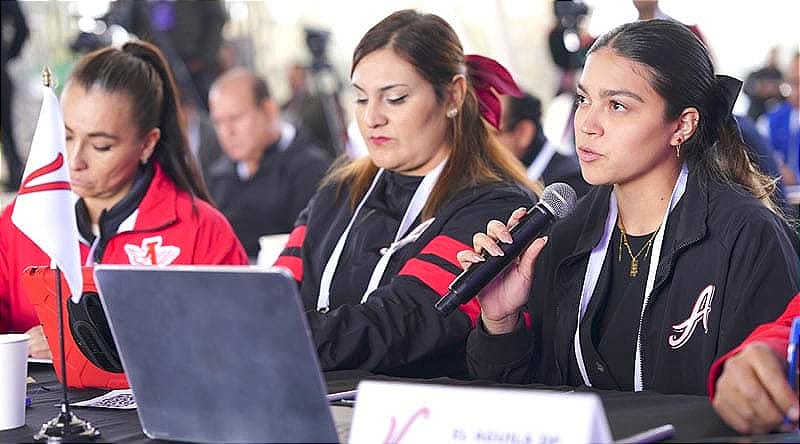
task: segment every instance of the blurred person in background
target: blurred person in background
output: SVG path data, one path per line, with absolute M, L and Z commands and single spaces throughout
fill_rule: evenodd
M 208 92 L 211 84 L 218 74 L 218 56 L 223 43 L 222 30 L 228 19 L 223 0 L 119 0 L 111 2 L 109 10 L 103 19 L 108 25 L 116 24 L 121 26 L 130 33 L 159 47 L 169 62 L 179 86 L 183 91 L 191 91 L 204 109 L 208 109 Z
M 632 0 L 633 3 L 638 13 L 637 20 L 645 20 L 658 19 L 669 20 L 678 22 L 679 21 L 663 12 L 659 6 L 659 0 Z M 694 24 L 690 24 L 682 23 L 688 28 L 707 46 L 707 43 L 698 25 Z
M 502 144 L 512 152 L 523 164 L 527 169 L 528 178 L 533 181 L 541 180 L 545 186 L 555 182 L 565 182 L 573 188 L 579 198 L 588 191 L 589 186 L 582 178 L 578 161 L 575 156 L 567 156 L 559 153 L 559 148 L 547 139 L 542 129 L 541 116 L 541 103 L 539 99 L 525 92 L 522 97 L 504 96 L 500 98 L 503 105 L 502 122 L 498 136 Z
M 23 161 L 18 151 L 14 132 L 15 130 L 12 117 L 15 86 L 8 70 L 8 64 L 19 55 L 23 46 L 29 35 L 29 30 L 22 10 L 17 0 L 0 2 L 0 28 L 1 32 L 0 51 L 0 133 L 2 148 L 2 161 L 6 167 L 6 182 L 2 185 L 7 190 L 16 191 L 21 182 L 24 166 Z
M 330 157 L 304 132 L 285 121 L 265 79 L 242 67 L 230 68 L 213 83 L 209 96 L 210 114 L 224 154 L 211 166 L 206 180 L 215 203 L 230 222 L 252 261 L 257 258 L 259 250 L 259 238 L 264 235 L 290 233 L 295 221 L 314 193 L 331 162 Z
M 247 264 L 247 258 L 229 223 L 210 203 L 210 198 L 189 148 L 179 109 L 175 83 L 165 59 L 156 47 L 146 42 L 130 42 L 119 48 L 108 47 L 85 55 L 76 66 L 67 80 L 61 98 L 66 134 L 66 152 L 72 191 L 78 196 L 75 208 L 80 244 L 80 257 L 86 267 L 96 264 L 167 265 L 205 264 Z M 30 352 L 34 358 L 49 357 L 49 350 L 33 306 L 21 283 L 23 270 L 30 265 L 48 265 L 51 259 L 11 222 L 12 202 L 0 217 L 0 332 L 27 332 L 31 334 Z M 84 295 L 80 303 L 89 304 L 91 298 Z
M 762 115 L 771 110 L 783 100 L 783 96 L 781 94 L 780 87 L 783 82 L 783 73 L 778 66 L 778 48 L 774 47 L 769 50 L 766 62 L 763 66 L 749 74 L 745 80 L 743 90 L 749 100 L 749 107 L 746 114 L 756 122 Z
M 763 116 L 758 123 L 759 129 L 770 141 L 778 159 L 785 184 L 790 185 L 798 185 L 800 178 L 800 52 L 795 52 L 786 70 L 784 78 L 785 82 L 781 87 L 785 100 L 774 109 Z
M 197 100 L 197 99 L 191 91 L 180 90 L 180 109 L 185 120 L 185 124 L 187 135 L 187 142 L 199 165 L 204 181 L 209 177 L 211 166 L 216 162 L 219 157 L 224 155 L 217 137 L 215 129 L 208 112 Z

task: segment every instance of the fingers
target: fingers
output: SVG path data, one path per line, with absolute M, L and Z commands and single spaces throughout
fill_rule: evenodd
M 29 356 L 33 358 L 46 359 L 51 358 L 51 354 L 41 325 L 29 329 L 26 333 L 30 335 L 29 348 Z
M 467 270 L 472 264 L 485 261 L 485 258 L 481 255 L 472 250 L 463 250 L 458 252 L 456 257 L 462 269 Z
M 795 396 L 785 382 L 779 358 L 764 343 L 754 343 L 726 362 L 723 372 L 717 383 L 717 393 L 712 404 L 724 420 L 740 433 L 766 433 L 777 428 L 782 422 L 786 409 L 780 407 L 767 385 L 778 385 L 777 391 L 780 399 Z M 775 380 L 784 382 L 785 387 L 775 384 Z M 784 387 L 789 393 L 781 392 Z
M 520 259 L 520 269 L 533 271 L 533 265 L 544 247 L 545 247 L 549 239 L 548 235 L 540 238 L 535 239 L 522 255 Z
M 506 224 L 509 228 L 515 226 L 527 213 L 527 209 L 524 207 L 520 207 L 513 212 L 509 218 L 507 224 Z
M 755 373 L 765 389 L 769 397 L 781 412 L 787 416 L 790 421 L 798 423 L 798 396 L 789 385 L 787 379 L 784 374 L 783 363 L 775 354 L 767 344 L 757 343 L 753 343 L 751 346 L 743 351 L 753 355 L 750 359 L 754 367 Z

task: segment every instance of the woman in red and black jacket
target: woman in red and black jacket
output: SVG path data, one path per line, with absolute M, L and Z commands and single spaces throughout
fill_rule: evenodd
M 473 232 L 494 217 L 533 203 L 530 194 L 517 184 L 528 183 L 521 164 L 496 141 L 482 116 L 497 128 L 497 99 L 489 89 L 489 84 L 500 92 L 518 91 L 507 72 L 493 61 L 477 56 L 465 56 L 454 30 L 438 16 L 406 10 L 392 14 L 368 31 L 355 50 L 351 78 L 356 98 L 356 119 L 369 151 L 369 157 L 336 168 L 300 216 L 277 265 L 289 268 L 298 282 L 323 370 L 360 369 L 381 373 L 417 377 L 465 374 L 464 344 L 478 314 L 476 303 L 466 304 L 450 317 L 440 316 L 433 306 L 460 270 L 455 255 L 471 242 Z M 501 76 L 507 83 L 484 83 L 487 76 Z
M 89 54 L 80 60 L 66 83 L 61 100 L 65 123 L 67 160 L 73 191 L 78 197 L 75 208 L 81 241 L 80 252 L 83 263 L 88 266 L 98 263 L 148 265 L 193 264 L 247 264 L 249 260 L 226 219 L 212 205 L 187 143 L 178 108 L 173 77 L 158 48 L 143 42 L 131 42 L 120 48 L 105 48 Z M 28 266 L 50 264 L 48 256 L 17 228 L 10 219 L 15 207 L 13 202 L 0 217 L 0 332 L 29 332 L 32 337 L 30 349 L 33 357 L 49 357 L 49 352 L 36 312 L 22 286 L 22 272 Z

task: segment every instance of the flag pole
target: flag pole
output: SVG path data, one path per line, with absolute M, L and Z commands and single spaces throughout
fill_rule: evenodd
M 67 378 L 65 354 L 64 339 L 63 312 L 61 278 L 61 270 L 53 260 L 50 267 L 55 269 L 56 290 L 58 310 L 57 309 L 58 319 L 59 350 L 61 365 L 62 384 L 64 388 L 63 393 L 63 414 L 69 414 L 69 403 L 67 387 Z M 42 80 L 45 87 L 52 88 L 52 76 L 49 68 L 45 66 L 42 72 Z
M 63 398 L 60 413 L 55 417 L 42 425 L 40 431 L 33 436 L 36 441 L 43 440 L 50 442 L 69 442 L 91 440 L 100 436 L 100 432 L 88 422 L 71 413 L 68 395 L 67 375 L 64 340 L 64 326 L 62 282 L 62 273 L 56 262 L 52 259 L 51 266 L 55 271 L 55 278 L 57 313 L 58 317 L 59 353 L 61 365 L 61 378 Z M 42 79 L 45 87 L 52 88 L 52 77 L 49 68 L 45 66 L 42 72 Z

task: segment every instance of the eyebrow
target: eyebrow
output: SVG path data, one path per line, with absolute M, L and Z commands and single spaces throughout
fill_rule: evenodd
M 640 96 L 635 93 L 631 91 L 622 89 L 616 90 L 601 90 L 600 95 L 601 97 L 605 97 L 622 96 L 629 97 L 642 103 L 644 103 L 644 101 Z M 586 93 L 586 89 L 578 82 L 577 88 Z
M 400 83 L 395 83 L 397 84 L 390 84 L 379 88 L 379 91 L 383 92 L 396 87 L 409 87 L 409 85 Z M 355 83 L 350 84 L 355 88 L 363 92 L 367 92 L 364 89 L 357 84 Z
M 115 135 L 100 131 L 96 132 L 92 132 L 88 134 L 88 137 L 99 137 L 113 139 L 118 141 L 119 137 Z M 66 132 L 67 131 L 73 132 L 71 131 L 73 131 L 69 126 L 65 125 Z

